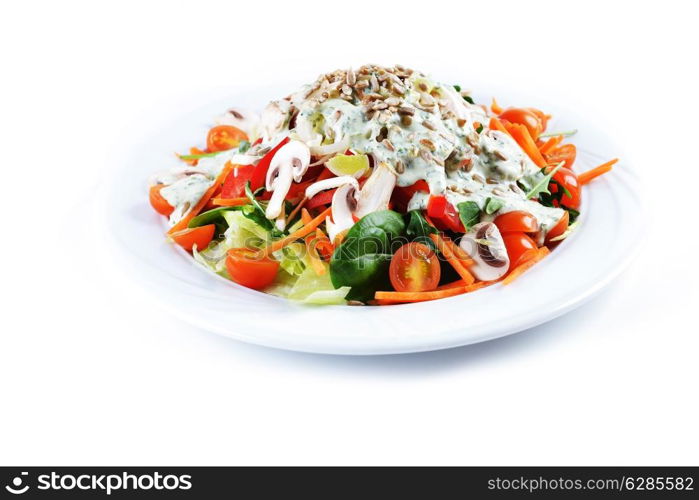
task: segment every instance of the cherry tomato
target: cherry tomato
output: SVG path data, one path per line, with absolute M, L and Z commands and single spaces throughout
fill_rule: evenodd
M 221 189 L 220 197 L 225 198 L 237 198 L 245 196 L 245 184 L 251 179 L 255 166 L 251 165 L 241 165 L 232 170 L 225 180 Z
M 207 147 L 210 152 L 214 152 L 223 151 L 235 148 L 243 140 L 248 140 L 247 134 L 243 131 L 231 125 L 219 125 L 211 128 L 207 136 Z
M 538 231 L 538 223 L 536 217 L 525 211 L 517 210 L 500 215 L 493 221 L 498 228 L 501 234 L 516 232 L 532 233 Z
M 568 227 L 569 223 L 569 214 L 566 210 L 563 215 L 559 221 L 549 231 L 546 236 L 546 243 L 550 243 L 551 239 L 561 235 L 565 232 Z
M 410 292 L 434 290 L 438 285 L 441 271 L 439 261 L 434 251 L 422 243 L 412 242 L 401 246 L 392 258 L 389 269 L 389 275 L 391 283 L 395 290 L 401 292 Z
M 229 274 L 233 281 L 243 286 L 254 289 L 262 289 L 269 285 L 274 281 L 280 266 L 279 262 L 269 257 L 258 257 L 256 251 L 248 248 L 235 248 L 228 251 L 226 261 L 226 267 Z
M 464 233 L 465 229 L 463 224 L 460 219 L 457 209 L 442 195 L 438 195 L 429 197 L 427 210 L 428 215 L 439 229 Z
M 581 200 L 581 187 L 577 176 L 571 169 L 564 167 L 562 167 L 554 174 L 553 179 L 562 185 L 568 192 L 570 196 L 564 192 L 561 198 L 560 205 L 570 208 L 576 209 L 580 206 Z M 552 193 L 556 193 L 558 189 L 557 185 L 554 184 L 549 186 Z
M 174 207 L 171 206 L 160 193 L 160 190 L 166 186 L 162 185 L 155 185 L 150 187 L 149 192 L 149 199 L 151 204 L 155 211 L 164 216 L 169 216 L 174 211 Z
M 556 165 L 561 162 L 565 162 L 564 167 L 570 169 L 575 161 L 577 152 L 575 144 L 565 144 L 554 149 L 545 155 L 548 164 L 552 165 Z
M 499 115 L 499 119 L 514 123 L 524 125 L 528 130 L 533 140 L 536 140 L 543 131 L 545 127 L 538 115 L 529 109 L 523 108 L 508 108 Z
M 215 223 L 194 228 L 188 228 L 174 233 L 170 235 L 174 242 L 186 250 L 191 252 L 195 244 L 199 252 L 208 246 L 212 239 L 216 228 Z
M 535 114 L 539 119 L 542 125 L 542 132 L 546 130 L 547 126 L 548 119 L 551 117 L 540 110 L 535 108 L 524 108 L 527 110 Z
M 503 239 L 510 261 L 510 270 L 515 268 L 520 264 L 522 259 L 528 252 L 532 250 L 536 251 L 538 248 L 534 240 L 523 232 L 510 232 L 502 235 Z

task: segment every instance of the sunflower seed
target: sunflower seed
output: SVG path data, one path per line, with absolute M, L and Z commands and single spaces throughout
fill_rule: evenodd
M 411 116 L 407 115 L 401 115 L 401 124 L 406 127 L 410 126 L 412 124 L 412 120 Z M 400 109 L 399 112 L 400 114 Z
M 401 160 L 397 160 L 395 164 L 394 169 L 398 174 L 401 174 L 405 172 L 405 166 Z
M 492 193 L 499 196 L 503 196 L 505 193 L 502 189 L 495 187 L 492 191 Z
M 498 184 L 499 182 L 498 180 L 491 177 L 488 177 L 486 180 L 487 184 Z
M 342 87 L 342 93 L 348 96 L 349 96 L 352 94 L 352 90 L 350 86 L 347 84 L 343 84 Z
M 424 146 L 431 151 L 435 151 L 436 149 L 436 147 L 432 141 L 428 139 L 422 139 L 418 142 Z
M 346 80 L 347 84 L 351 86 L 355 84 L 356 82 L 356 76 L 351 67 L 347 72 L 346 76 Z
M 382 142 L 382 143 L 385 147 L 391 151 L 395 151 L 395 149 L 393 145 L 390 141 L 389 139 L 384 139 Z
M 402 106 L 398 108 L 398 113 L 402 115 L 404 115 L 413 116 L 415 113 L 415 109 L 410 107 Z
M 472 177 L 474 181 L 475 181 L 481 184 L 485 184 L 486 181 L 485 180 L 480 174 L 476 173 L 472 175 Z
M 501 151 L 497 150 L 495 152 L 494 150 L 494 155 L 498 158 L 503 161 L 506 161 L 507 159 L 507 158 Z
M 422 124 L 423 126 L 433 131 L 437 130 L 436 129 L 435 125 L 431 122 L 427 120 L 426 120 L 422 122 Z

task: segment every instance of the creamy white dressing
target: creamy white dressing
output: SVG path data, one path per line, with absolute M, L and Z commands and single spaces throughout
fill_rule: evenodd
M 527 198 L 517 184 L 522 178 L 541 175 L 540 170 L 509 135 L 488 128 L 489 117 L 485 108 L 468 103 L 452 86 L 434 82 L 422 74 L 401 68 L 392 69 L 367 66 L 354 73 L 339 71 L 322 76 L 314 83 L 283 99 L 270 102 L 263 112 L 258 127 L 262 140 L 259 148 L 269 149 L 286 137 L 304 142 L 317 157 L 341 153 L 346 149 L 373 156 L 374 164 L 384 163 L 395 175 L 397 186 L 409 186 L 420 180 L 427 181 L 431 195 L 444 194 L 453 205 L 466 201 L 475 201 L 482 209 L 489 197 L 499 198 L 504 204 L 495 215 L 483 215 L 483 220 L 490 220 L 499 214 L 522 209 L 535 216 L 545 233 L 563 216 L 563 209 L 547 207 Z M 196 174 L 181 178 L 176 175 L 158 181 L 170 185 L 161 191 L 166 200 L 176 207 L 170 222 L 178 220 L 189 206 L 197 202 L 227 161 L 238 164 L 253 163 L 258 157 L 242 160 L 235 149 L 216 156 L 199 160 Z M 430 195 L 418 191 L 409 202 L 408 210 L 426 208 Z

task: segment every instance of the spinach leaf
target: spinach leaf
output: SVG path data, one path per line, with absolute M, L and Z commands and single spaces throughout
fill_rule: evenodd
M 241 140 L 238 146 L 238 152 L 242 154 L 246 152 L 251 146 L 250 142 L 246 140 Z
M 434 242 L 429 238 L 429 234 L 437 234 L 437 229 L 428 223 L 420 210 L 413 210 L 408 213 L 408 223 L 406 229 L 406 236 L 412 241 L 416 241 L 425 244 L 434 250 Z
M 466 201 L 458 204 L 456 208 L 458 209 L 460 218 L 463 224 L 467 231 L 474 225 L 480 221 L 480 209 L 477 203 L 473 201 Z
M 335 251 L 330 261 L 330 276 L 334 287 L 348 286 L 352 287 L 346 298 L 352 300 L 368 301 L 372 299 L 376 290 L 385 289 L 389 286 L 388 270 L 394 249 L 394 244 L 399 236 L 403 235 L 406 227 L 401 214 L 388 210 L 368 214 L 357 222 L 348 232 L 343 242 Z
M 193 218 L 188 224 L 188 228 L 193 228 L 210 224 L 216 224 L 216 233 L 221 233 L 226 230 L 227 224 L 223 216 L 224 212 L 235 210 L 243 210 L 244 206 L 235 206 L 233 207 L 218 207 L 198 215 Z
M 548 187 L 551 180 L 553 176 L 564 164 L 564 162 L 560 162 L 556 167 L 549 171 L 549 173 L 545 175 L 540 179 L 533 184 L 526 194 L 526 199 L 529 199 L 539 197 L 542 193 L 546 194 L 550 194 Z
M 580 214 L 581 213 L 577 210 L 563 206 L 561 208 L 565 209 L 569 214 L 569 224 L 573 224 L 576 221 Z
M 245 194 L 251 202 L 251 205 L 246 205 L 243 209 L 243 215 L 259 225 L 271 233 L 273 237 L 281 237 L 284 233 L 278 230 L 272 221 L 268 220 L 265 214 L 265 209 L 255 197 L 251 189 L 250 181 L 248 181 L 245 186 Z
M 504 201 L 498 198 L 492 197 L 488 197 L 485 204 L 484 210 L 486 214 L 491 215 L 498 211 L 505 205 Z
M 461 97 L 465 100 L 471 104 L 474 104 L 474 102 L 473 98 L 467 95 Z

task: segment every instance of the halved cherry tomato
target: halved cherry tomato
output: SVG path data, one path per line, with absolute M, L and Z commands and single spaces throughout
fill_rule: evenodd
M 519 210 L 500 215 L 493 221 L 498 228 L 501 234 L 516 232 L 532 233 L 538 231 L 538 223 L 536 218 L 528 212 Z
M 542 125 L 542 132 L 546 130 L 547 126 L 548 119 L 550 118 L 550 115 L 548 115 L 536 108 L 530 108 L 532 107 L 528 108 L 524 108 L 527 110 L 535 114 L 539 119 Z
M 248 140 L 247 134 L 243 131 L 231 125 L 218 125 L 209 130 L 207 137 L 207 147 L 210 152 L 215 152 L 229 150 L 235 148 L 243 140 Z
M 510 261 L 510 265 L 509 269 L 511 270 L 518 266 L 522 258 L 528 251 L 532 250 L 536 251 L 538 248 L 534 240 L 524 233 L 522 232 L 512 232 L 501 235 L 503 239 Z
M 546 243 L 550 243 L 551 239 L 561 235 L 567 230 L 569 223 L 569 214 L 566 210 L 563 215 L 559 221 L 550 229 L 546 236 Z
M 251 178 L 256 166 L 250 165 L 241 165 L 232 170 L 225 180 L 221 189 L 220 198 L 239 198 L 245 196 L 245 185 Z
M 554 174 L 553 179 L 561 184 L 568 192 L 570 196 L 564 192 L 561 198 L 560 205 L 570 208 L 576 209 L 580 206 L 581 200 L 581 187 L 577 176 L 571 169 L 564 167 L 562 167 Z M 552 193 L 556 193 L 558 189 L 558 185 L 552 184 L 548 187 Z
M 438 286 L 441 271 L 439 261 L 434 251 L 422 243 L 412 242 L 401 246 L 392 258 L 389 269 L 389 275 L 392 286 L 396 291 L 405 292 L 427 291 L 433 290 Z
M 539 116 L 530 109 L 522 108 L 508 108 L 499 115 L 500 120 L 504 120 L 513 123 L 524 125 L 528 130 L 533 140 L 536 140 L 543 131 L 545 127 Z
M 227 251 L 226 268 L 233 281 L 243 286 L 254 289 L 260 289 L 264 288 L 273 282 L 276 276 L 280 266 L 279 262 L 269 257 L 259 257 L 256 251 L 248 248 L 234 248 Z
M 577 152 L 576 146 L 573 144 L 565 144 L 554 149 L 545 155 L 548 165 L 556 165 L 561 162 L 565 162 L 564 167 L 569 169 L 572 168 L 576 158 Z
M 466 229 L 460 219 L 458 211 L 452 204 L 448 202 L 445 196 L 441 195 L 436 195 L 429 198 L 427 210 L 429 216 L 434 222 L 438 229 L 447 230 L 464 233 Z
M 169 216 L 174 211 L 174 207 L 171 206 L 160 193 L 160 190 L 166 186 L 162 185 L 155 185 L 150 187 L 149 192 L 149 199 L 151 204 L 155 211 L 164 216 Z
M 333 196 L 336 190 L 337 189 L 331 189 L 319 193 L 314 196 L 305 204 L 305 208 L 309 210 L 325 205 L 329 205 L 332 201 Z
M 253 192 L 265 185 L 266 175 L 272 159 L 276 152 L 284 145 L 289 142 L 290 138 L 286 137 L 282 141 L 259 160 L 258 164 L 257 164 L 250 180 Z
M 176 243 L 186 250 L 191 252 L 196 243 L 197 250 L 201 251 L 208 246 L 212 239 L 216 228 L 215 223 L 194 228 L 188 228 L 171 234 L 170 236 L 173 240 Z

